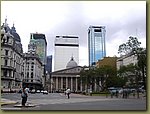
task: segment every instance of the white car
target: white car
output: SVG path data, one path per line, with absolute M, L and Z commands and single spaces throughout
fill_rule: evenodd
M 36 92 L 34 88 L 33 90 L 32 88 L 31 93 L 35 93 Z
M 40 90 L 35 91 L 38 93 L 40 93 Z
M 44 89 L 43 94 L 47 94 L 49 93 L 45 90 Z

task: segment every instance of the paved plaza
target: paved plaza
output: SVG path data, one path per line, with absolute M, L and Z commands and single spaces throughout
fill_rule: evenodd
M 1 103 L 3 100 L 4 105 L 1 106 L 1 109 L 4 110 L 143 110 L 141 111 L 146 110 L 146 98 L 141 96 L 140 97 L 139 99 L 135 98 L 132 97 L 132 96 L 127 99 L 119 98 L 115 98 L 117 97 L 111 98 L 109 95 L 106 99 L 106 96 L 88 96 L 76 94 L 70 94 L 71 98 L 69 99 L 62 93 L 50 93 L 47 95 L 45 95 L 41 93 L 31 94 L 30 92 L 28 99 L 26 107 L 22 107 L 21 104 L 21 95 L 17 93 L 7 93 L 5 94 L 1 94 L 2 98 Z

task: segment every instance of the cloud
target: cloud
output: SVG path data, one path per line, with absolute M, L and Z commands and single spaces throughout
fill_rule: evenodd
M 23 46 L 23 50 L 27 51 L 27 44 L 29 43 L 30 33 L 35 32 L 43 33 L 46 35 L 47 43 L 47 50 L 49 55 L 54 53 L 54 40 L 56 35 L 73 35 L 79 37 L 80 49 L 80 56 L 82 51 L 85 52 L 87 49 L 86 53 L 81 56 L 80 61 L 86 64 L 88 60 L 87 55 L 88 49 L 87 51 L 88 27 L 91 25 L 101 26 L 106 26 L 106 47 L 107 53 L 106 51 L 107 56 L 112 56 L 117 53 L 118 45 L 119 45 L 128 40 L 129 36 L 133 35 L 133 36 L 137 35 L 140 42 L 141 40 L 144 47 L 146 44 L 146 2 L 144 1 L 86 1 L 37 1 L 31 1 L 33 2 L 23 1 L 19 2 L 19 1 L 13 2 L 15 1 L 2 1 L 2 6 L 1 10 L 2 14 L 1 17 L 3 21 L 7 15 L 10 26 L 14 20 L 15 26 L 18 33 L 20 35 Z

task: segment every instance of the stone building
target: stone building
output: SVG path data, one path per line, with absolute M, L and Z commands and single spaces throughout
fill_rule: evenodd
M 40 60 L 39 56 L 35 53 L 36 49 L 36 45 L 33 43 L 29 44 L 28 53 L 23 53 L 23 47 L 22 49 L 21 39 L 16 30 L 13 23 L 13 27 L 10 28 L 7 23 L 7 19 L 5 19 L 5 23 L 1 26 L 1 90 L 7 92 L 14 91 L 18 91 L 18 90 L 23 87 L 21 86 L 28 87 L 31 89 L 42 89 L 43 85 L 43 78 L 44 66 L 43 68 L 42 63 Z
M 14 26 L 14 23 L 12 28 L 9 27 L 7 23 L 7 19 L 5 19 L 5 23 L 1 26 L 1 87 L 3 91 L 9 91 L 14 90 L 14 91 L 20 88 L 22 84 L 22 80 L 24 76 L 23 69 L 23 51 L 20 37 L 16 31 L 16 30 Z
M 32 43 L 31 42 L 28 46 L 28 53 L 25 53 L 24 56 L 24 72 L 23 85 L 24 87 L 28 87 L 31 91 L 33 89 L 37 90 L 41 89 L 39 90 L 43 89 L 42 78 L 43 74 L 43 70 L 44 70 L 42 66 L 42 62 L 41 62 L 39 57 L 36 53 L 36 46 L 37 48 L 36 44 Z
M 118 69 L 116 69 L 117 67 L 117 62 L 116 64 L 117 60 L 117 57 L 104 57 L 104 58 L 100 60 L 96 63 L 96 67 L 98 68 L 106 65 L 106 66 L 110 66 L 116 70 Z

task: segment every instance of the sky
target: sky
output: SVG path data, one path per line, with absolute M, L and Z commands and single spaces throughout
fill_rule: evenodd
M 54 42 L 55 36 L 60 35 L 71 35 L 79 37 L 79 65 L 83 66 L 88 64 L 88 45 L 87 38 L 88 29 L 90 25 L 97 26 L 106 26 L 106 56 L 118 56 L 118 47 L 123 43 L 127 42 L 130 36 L 136 36 L 141 43 L 141 47 L 146 48 L 146 1 L 1 1 L 1 26 L 5 21 L 6 16 L 7 18 L 8 26 L 12 27 L 13 23 L 15 24 L 16 30 L 20 37 L 24 52 L 27 52 L 30 38 L 30 33 L 36 33 L 36 32 L 45 34 L 47 42 L 47 55 L 54 55 Z

